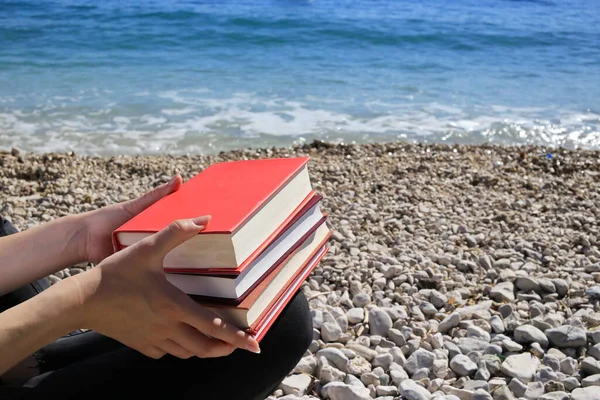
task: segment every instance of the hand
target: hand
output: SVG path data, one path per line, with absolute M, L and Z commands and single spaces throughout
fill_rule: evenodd
M 96 210 L 84 214 L 85 228 L 82 259 L 88 262 L 99 263 L 114 252 L 112 241 L 112 232 L 129 220 L 162 198 L 174 192 L 180 188 L 182 181 L 180 176 L 176 175 L 171 181 L 156 188 L 136 199 L 112 205 Z
M 200 232 L 209 221 L 211 217 L 200 217 L 195 219 L 176 221 L 161 231 L 138 242 L 110 256 L 94 268 L 69 278 L 77 283 L 83 318 L 87 328 L 93 329 L 153 358 L 159 358 L 168 353 L 181 358 L 197 357 L 216 357 L 228 355 L 237 347 L 254 352 L 260 352 L 258 344 L 251 336 L 219 318 L 213 313 L 200 305 L 167 281 L 163 269 L 163 260 L 168 252 Z

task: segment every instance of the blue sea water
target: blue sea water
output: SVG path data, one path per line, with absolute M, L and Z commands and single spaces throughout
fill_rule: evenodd
M 16 147 L 30 151 L 72 151 L 85 154 L 207 153 L 241 147 L 283 145 L 318 139 L 349 142 L 397 140 L 456 143 L 536 144 L 567 147 L 600 148 L 600 0 L 243 0 L 239 1 L 133 0 L 0 0 L 0 148 Z

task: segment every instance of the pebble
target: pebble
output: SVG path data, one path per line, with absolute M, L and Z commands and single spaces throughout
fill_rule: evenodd
M 521 354 L 508 356 L 501 364 L 501 371 L 508 376 L 519 379 L 522 383 L 527 383 L 533 380 L 536 370 L 540 363 L 538 358 L 528 353 Z
M 310 171 L 314 189 L 323 194 L 322 206 L 334 231 L 329 251 L 301 289 L 309 300 L 315 334 L 308 350 L 285 380 L 288 390 L 304 390 L 296 381 L 308 382 L 303 376 L 315 376 L 304 395 L 286 394 L 280 386 L 271 397 L 288 400 L 326 398 L 361 399 L 399 397 L 403 383 L 416 398 L 488 400 L 516 399 L 508 386 L 514 376 L 527 387 L 521 398 L 538 396 L 536 400 L 583 400 L 598 393 L 588 390 L 600 372 L 600 315 L 600 251 L 598 247 L 600 188 L 595 184 L 600 178 L 598 151 L 555 149 L 552 162 L 541 156 L 545 149 L 477 146 L 394 143 L 357 145 L 308 142 L 285 149 L 246 149 L 204 156 L 144 156 L 86 157 L 70 154 L 35 155 L 21 151 L 0 153 L 4 173 L 1 177 L 3 210 L 21 230 L 62 215 L 87 211 L 146 193 L 178 170 L 186 181 L 211 162 L 270 157 L 311 156 Z M 50 277 L 52 284 L 93 267 L 83 263 L 60 271 Z M 471 362 L 478 367 L 473 374 Z
M 544 332 L 535 327 L 531 325 L 523 325 L 518 327 L 514 331 L 514 335 L 515 341 L 521 344 L 528 344 L 537 343 L 544 348 L 548 347 L 549 341 Z
M 564 325 L 559 327 L 546 330 L 545 334 L 555 347 L 562 348 L 579 347 L 584 346 L 587 342 L 586 332 L 582 328 L 575 326 Z
M 393 323 L 389 315 L 384 311 L 380 309 L 375 307 L 369 311 L 369 317 L 370 333 L 373 335 L 377 335 L 386 336 L 390 328 L 392 328 Z
M 286 377 L 281 383 L 279 387 L 283 390 L 283 393 L 287 395 L 292 394 L 298 396 L 302 396 L 306 393 L 312 382 L 312 378 L 306 374 L 297 374 Z
M 423 387 L 419 385 L 414 381 L 410 379 L 406 379 L 400 383 L 400 393 L 405 400 L 431 400 L 431 394 Z
M 468 357 L 464 355 L 458 355 L 451 359 L 449 366 L 453 371 L 460 376 L 470 376 L 474 374 L 477 370 L 477 365 Z

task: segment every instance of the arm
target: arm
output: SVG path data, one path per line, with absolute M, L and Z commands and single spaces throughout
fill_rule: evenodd
M 31 299 L 12 308 L 0 313 L 0 351 L 2 355 L 0 359 L 0 375 L 45 345 L 64 335 L 79 328 L 78 323 L 80 319 L 81 307 L 77 293 L 77 288 L 73 280 L 67 279 L 56 284 Z
M 0 295 L 9 292 L 29 283 L 67 267 L 85 261 L 85 237 L 83 216 L 67 216 L 13 235 L 0 238 Z
M 152 358 L 159 358 L 168 353 L 181 358 L 197 357 L 218 357 L 230 354 L 236 347 L 260 353 L 258 343 L 245 332 L 224 321 L 169 283 L 163 269 L 163 259 L 171 250 L 198 234 L 209 221 L 210 217 L 201 217 L 191 220 L 177 221 L 161 231 L 105 259 L 97 266 L 85 272 L 63 280 L 36 296 L 0 314 L 0 375 L 40 348 L 67 333 L 78 328 L 89 328 L 114 339 Z
M 161 185 L 136 199 L 112 205 L 96 210 L 77 215 L 63 217 L 16 234 L 0 238 L 0 295 L 6 293 L 70 266 L 83 262 L 91 262 L 98 263 L 113 253 L 111 234 L 118 227 L 160 199 L 177 190 L 181 185 L 181 177 L 177 175 L 169 183 Z

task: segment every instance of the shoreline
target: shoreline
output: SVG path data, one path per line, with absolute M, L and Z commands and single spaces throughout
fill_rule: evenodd
M 342 145 L 318 141 L 288 148 L 263 149 L 253 148 L 208 155 L 180 156 L 126 156 L 98 157 L 56 153 L 40 154 L 0 151 L 1 211 L 21 230 L 60 216 L 90 210 L 139 195 L 180 172 L 185 181 L 213 162 L 246 158 L 311 155 L 309 167 L 314 189 L 323 194 L 323 208 L 334 231 L 330 251 L 303 287 L 311 306 L 316 337 L 309 352 L 273 396 L 293 395 L 297 398 L 355 398 L 396 397 L 409 390 L 419 394 L 418 399 L 473 399 L 510 398 L 535 397 L 544 400 L 569 397 L 546 397 L 543 393 L 571 393 L 571 400 L 587 399 L 581 385 L 600 385 L 600 184 L 600 150 L 576 150 L 531 146 L 413 144 L 402 142 Z M 55 281 L 75 272 L 69 268 L 54 275 Z M 310 374 L 311 380 L 299 379 L 298 374 Z

